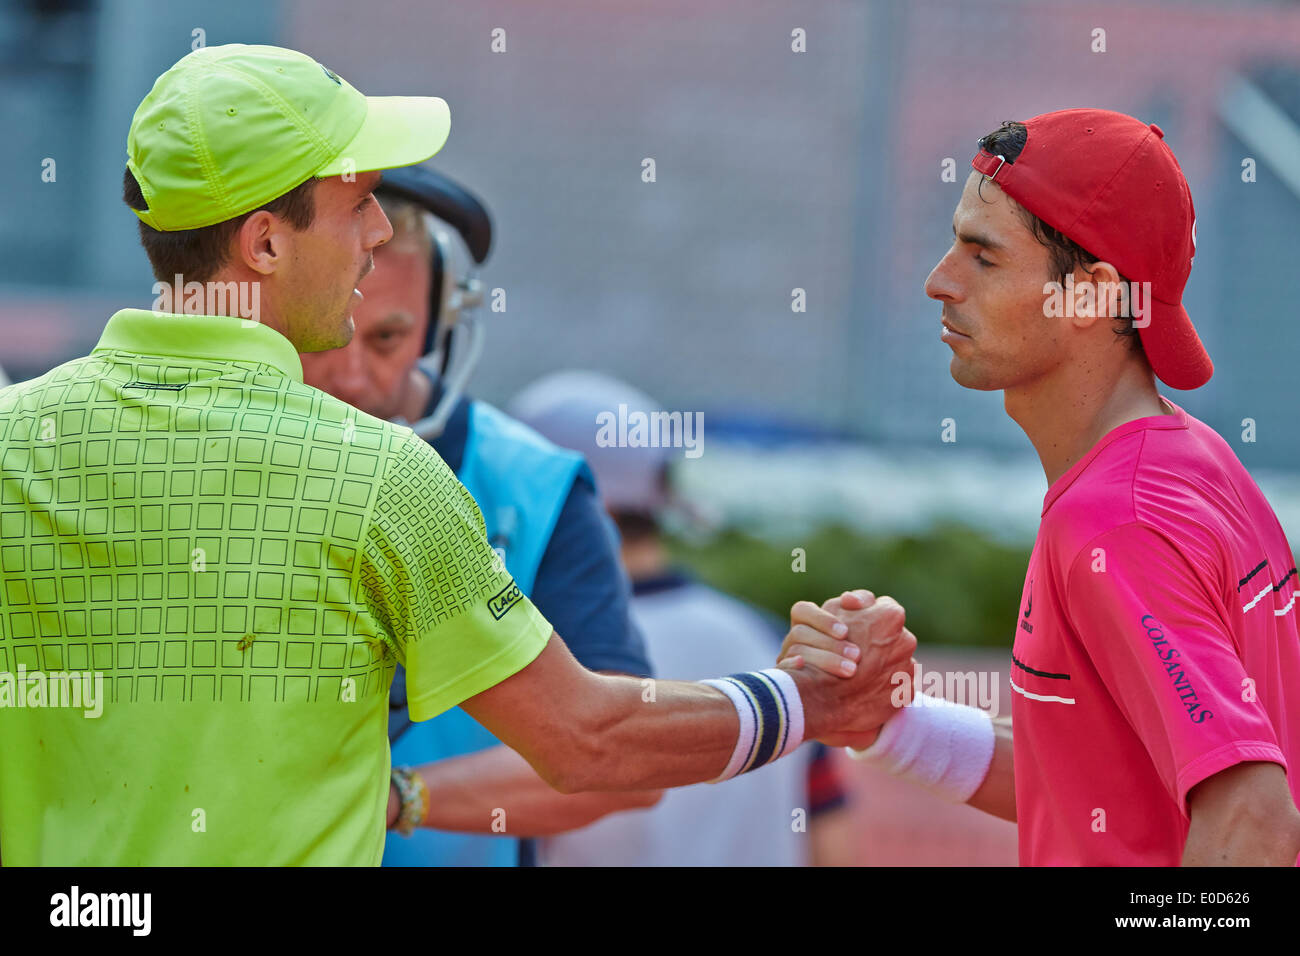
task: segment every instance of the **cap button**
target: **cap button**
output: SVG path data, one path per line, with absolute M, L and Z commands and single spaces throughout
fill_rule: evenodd
M 1164 132 L 1158 125 L 1154 124 L 1150 124 L 1150 128 L 1156 135 L 1162 139 L 1164 138 Z

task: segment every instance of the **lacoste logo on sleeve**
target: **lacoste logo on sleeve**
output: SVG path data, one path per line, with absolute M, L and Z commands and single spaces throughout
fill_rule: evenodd
M 508 586 L 488 600 L 488 608 L 494 619 L 499 620 L 516 604 L 524 597 L 517 584 L 512 580 Z

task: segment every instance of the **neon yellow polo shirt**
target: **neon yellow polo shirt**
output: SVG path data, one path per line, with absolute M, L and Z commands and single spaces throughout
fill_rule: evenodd
M 228 317 L 185 316 L 126 310 L 114 314 L 92 354 L 0 391 L 0 850 L 4 864 L 379 864 L 389 786 L 388 693 L 397 660 L 407 668 L 411 714 L 427 720 L 515 673 L 538 656 L 552 628 L 518 590 L 486 540 L 482 518 L 472 498 L 430 446 L 409 430 L 366 415 L 302 382 L 301 364 L 291 342 L 266 326 Z

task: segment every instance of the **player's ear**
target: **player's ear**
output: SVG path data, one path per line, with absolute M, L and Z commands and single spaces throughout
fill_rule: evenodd
M 287 234 L 290 230 L 284 222 L 266 210 L 258 210 L 249 215 L 237 231 L 233 239 L 232 260 L 262 275 L 270 275 L 283 265 L 287 258 L 291 241 Z
M 1114 284 L 1121 281 L 1121 275 L 1114 265 L 1106 261 L 1102 260 L 1088 266 L 1085 273 L 1085 278 L 1089 278 L 1093 282 L 1099 285 L 1105 283 Z M 1076 282 L 1080 281 L 1077 269 L 1076 271 Z
M 1121 285 L 1121 275 L 1114 265 L 1102 260 L 1091 264 L 1076 266 L 1073 275 L 1075 297 L 1073 323 L 1078 328 L 1089 328 L 1099 319 L 1116 318 L 1124 314 L 1126 285 Z
M 1128 285 L 1119 271 L 1112 263 L 1102 260 L 1093 266 L 1093 280 L 1098 284 L 1098 315 L 1112 319 L 1121 318 L 1129 314 Z

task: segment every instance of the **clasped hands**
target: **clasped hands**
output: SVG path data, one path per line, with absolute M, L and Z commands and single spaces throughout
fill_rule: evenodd
M 875 597 L 869 590 L 854 590 L 826 601 L 820 607 L 809 601 L 798 602 L 791 608 L 791 628 L 783 642 L 777 666 L 790 671 L 816 671 L 841 679 L 830 683 L 826 721 L 815 726 L 810 721 L 808 737 L 830 745 L 865 749 L 876 739 L 881 725 L 892 716 L 896 708 L 911 700 L 914 667 L 912 656 L 918 642 L 905 625 L 905 610 L 890 596 Z

